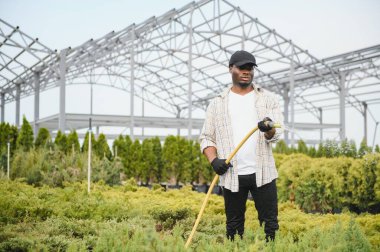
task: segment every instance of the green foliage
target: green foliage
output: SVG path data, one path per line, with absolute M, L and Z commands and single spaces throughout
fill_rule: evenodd
M 158 231 L 165 230 L 169 230 L 173 229 L 176 224 L 178 222 L 187 218 L 191 215 L 191 210 L 188 208 L 170 209 L 161 207 L 151 210 L 150 213 L 152 215 L 153 219 L 157 221 L 156 229 L 158 229 Z
M 290 151 L 287 145 L 283 139 L 281 139 L 281 140 L 277 142 L 275 147 L 274 150 L 275 153 L 289 154 L 290 152 Z
M 75 130 L 74 130 L 70 132 L 67 137 L 67 151 L 72 153 L 79 152 L 80 150 L 80 145 L 77 133 Z
M 289 200 L 294 202 L 296 189 L 301 182 L 300 178 L 310 167 L 312 162 L 311 158 L 305 155 L 301 154 L 291 154 L 285 159 L 279 167 L 279 176 L 277 184 L 278 184 L 278 194 L 279 200 L 285 201 Z
M 163 177 L 165 172 L 164 169 L 162 157 L 162 148 L 161 143 L 159 137 L 155 137 L 151 139 L 153 146 L 153 152 L 155 157 L 155 161 L 154 161 L 156 168 L 155 166 L 154 173 L 155 173 L 153 176 L 157 182 L 160 182 L 161 181 Z
M 128 157 L 127 156 L 129 166 L 127 168 L 127 175 L 137 177 L 139 180 L 141 177 L 141 173 L 139 173 L 139 170 L 141 166 L 142 160 L 142 150 L 141 145 L 138 139 L 136 139 L 133 143 L 130 148 L 130 153 Z
M 367 154 L 362 159 L 358 159 L 349 169 L 348 184 L 348 191 L 352 193 L 350 193 L 352 204 L 357 205 L 361 209 L 365 209 L 369 206 L 379 202 L 376 194 L 380 193 L 375 191 L 377 189 L 380 182 L 380 177 L 378 176 L 380 173 L 380 154 Z
M 380 150 L 379 145 L 376 144 L 375 151 L 376 153 L 380 153 Z
M 342 182 L 342 176 L 337 175 L 335 170 L 330 167 L 334 164 L 328 159 L 318 159 L 311 163 L 310 167 L 300 174 L 299 182 L 295 188 L 295 202 L 300 205 L 303 210 L 310 212 L 314 211 L 321 212 L 329 212 L 333 210 L 333 208 L 337 208 L 341 207 L 340 204 L 339 193 L 341 192 Z
M 298 146 L 297 151 L 298 153 L 307 154 L 308 154 L 308 148 L 303 140 L 299 140 L 298 142 Z
M 363 138 L 362 143 L 361 141 L 360 147 L 358 151 L 358 155 L 359 157 L 363 157 L 365 155 L 369 153 L 371 153 L 371 149 L 372 148 L 368 147 L 366 139 Z
M 86 193 L 86 184 L 76 183 L 66 184 L 64 188 L 52 188 L 46 187 L 36 188 L 23 183 L 0 180 L 0 223 L 1 227 L 0 240 L 0 251 L 14 250 L 23 251 L 174 251 L 185 251 L 184 246 L 205 195 L 187 190 L 155 191 L 136 187 L 136 191 L 125 191 L 123 186 L 113 188 L 95 183 L 90 194 Z M 380 241 L 378 234 L 380 215 L 354 215 L 345 213 L 337 215 L 328 214 L 324 215 L 306 214 L 299 210 L 297 206 L 288 202 L 279 204 L 279 220 L 280 229 L 276 236 L 275 242 L 266 243 L 264 231 L 260 228 L 253 201 L 247 202 L 245 236 L 243 240 L 237 239 L 234 243 L 224 238 L 225 222 L 223 198 L 212 194 L 209 202 L 190 247 L 194 251 L 369 251 L 379 251 Z
M 331 140 L 327 140 L 324 144 L 323 146 L 324 148 L 324 155 L 323 157 L 331 158 L 334 157 L 338 157 L 340 154 L 340 150 L 338 145 L 337 142 Z
M 123 166 L 119 158 L 113 161 L 111 161 L 106 158 L 101 158 L 99 161 L 98 157 L 93 157 L 92 164 L 93 173 L 92 175 L 92 179 L 94 182 L 98 182 L 102 181 L 111 186 L 121 184 L 120 175 L 123 169 Z
M 101 159 L 106 158 L 110 160 L 112 156 L 112 155 L 111 151 L 107 142 L 106 136 L 102 133 L 100 133 L 96 142 L 93 146 L 94 146 L 94 154 L 98 156 Z
M 16 149 L 16 143 L 18 135 L 18 131 L 16 126 L 12 126 L 8 123 L 0 123 L 0 173 L 2 170 L 5 174 L 6 173 L 7 165 L 8 145 L 8 140 L 10 144 L 10 156 L 12 157 Z
M 352 157 L 355 158 L 357 154 L 356 145 L 354 141 L 352 139 L 349 143 L 345 138 L 341 143 L 340 151 L 341 155 L 348 157 Z
M 40 128 L 37 135 L 35 142 L 35 144 L 34 144 L 36 148 L 46 148 L 47 144 L 51 141 L 51 137 L 49 132 L 48 129 L 44 128 Z
M 163 154 L 164 168 L 166 171 L 169 179 L 174 183 L 178 185 L 180 181 L 184 178 L 185 180 L 188 175 L 186 173 L 186 167 L 189 167 L 190 163 L 189 164 L 190 156 L 189 158 L 190 150 L 188 143 L 185 138 L 178 136 L 168 136 L 165 140 L 163 148 Z
M 314 146 L 311 146 L 308 151 L 308 155 L 311 157 L 316 157 L 317 155 L 317 151 Z
M 25 151 L 26 151 L 30 150 L 33 146 L 33 130 L 31 126 L 27 120 L 25 116 L 23 116 L 23 123 L 19 132 L 17 139 L 17 148 L 19 148 Z
M 67 144 L 67 139 L 66 135 L 59 130 L 58 130 L 57 134 L 55 138 L 54 143 L 58 150 L 63 151 L 61 152 L 66 153 L 68 149 Z
M 152 177 L 153 175 L 158 173 L 158 167 L 156 164 L 156 156 L 154 152 L 154 147 L 152 141 L 149 139 L 144 139 L 142 143 L 141 150 L 141 156 L 142 154 L 141 163 L 138 173 L 138 177 L 140 177 L 145 184 L 147 184 L 153 179 Z
M 82 152 L 88 152 L 89 142 L 89 132 L 87 132 L 84 139 L 82 146 Z M 95 137 L 93 133 L 91 131 L 91 142 L 92 150 L 93 152 L 94 148 L 96 145 Z

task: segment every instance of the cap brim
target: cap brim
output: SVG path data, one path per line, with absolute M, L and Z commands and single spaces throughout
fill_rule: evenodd
M 252 65 L 257 67 L 257 64 L 255 62 L 251 61 L 239 61 L 241 62 L 237 62 L 233 64 L 238 67 L 242 66 L 246 64 L 252 64 Z

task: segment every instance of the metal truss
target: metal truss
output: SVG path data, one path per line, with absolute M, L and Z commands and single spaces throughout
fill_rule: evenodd
M 1 36 L 4 42 L 0 46 L 0 55 L 7 55 L 2 51 L 4 46 L 14 47 L 22 52 L 14 56 L 2 57 L 0 76 L 2 99 L 2 105 L 51 88 L 60 87 L 60 110 L 59 129 L 64 130 L 66 126 L 65 117 L 65 86 L 73 84 L 85 84 L 104 85 L 129 92 L 131 99 L 130 125 L 132 134 L 138 120 L 134 118 L 134 97 L 139 97 L 176 117 L 187 118 L 190 137 L 193 126 L 193 113 L 205 110 L 210 99 L 231 83 L 228 68 L 228 60 L 232 53 L 242 49 L 252 52 L 255 56 L 259 65 L 255 74 L 255 82 L 282 97 L 286 123 L 295 128 L 294 112 L 303 112 L 311 114 L 322 125 L 322 109 L 339 109 L 341 122 L 345 120 L 344 107 L 354 107 L 364 115 L 367 111 L 367 106 L 380 102 L 379 96 L 369 97 L 379 91 L 380 45 L 320 60 L 308 52 L 232 4 L 223 0 L 203 0 L 188 4 L 179 10 L 173 9 L 158 17 L 152 17 L 139 24 L 133 24 L 118 32 L 113 31 L 98 39 L 90 39 L 78 47 L 64 49 L 57 53 L 4 22 L 0 22 Z M 34 56 L 38 54 L 34 61 L 21 60 L 19 55 L 25 54 Z M 16 33 L 22 35 L 24 43 L 13 43 Z M 345 138 L 344 123 L 340 123 L 341 138 Z M 34 105 L 37 110 L 39 97 Z M 40 120 L 37 112 L 35 123 Z

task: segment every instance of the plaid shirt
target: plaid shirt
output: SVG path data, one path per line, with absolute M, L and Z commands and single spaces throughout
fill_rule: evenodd
M 200 137 L 200 142 L 202 154 L 206 147 L 213 146 L 217 149 L 217 157 L 223 159 L 227 159 L 229 155 L 233 151 L 235 147 L 233 142 L 231 120 L 228 108 L 228 95 L 232 86 L 230 86 L 211 101 L 207 109 L 206 116 L 202 131 Z M 283 128 L 276 128 L 276 134 L 269 140 L 265 139 L 263 132 L 257 131 L 251 136 L 257 141 L 256 154 L 256 162 L 257 166 L 256 179 L 256 183 L 258 187 L 268 183 L 277 178 L 278 174 L 273 156 L 271 143 L 278 141 L 283 132 Z M 283 117 L 278 100 L 274 94 L 255 85 L 255 103 L 257 114 L 257 118 L 260 120 L 267 116 L 271 118 L 275 122 L 283 125 Z M 230 168 L 224 175 L 220 176 L 220 185 L 234 192 L 239 192 L 238 173 L 236 169 Z M 237 167 L 236 156 L 232 160 L 233 167 Z M 252 128 L 256 126 L 252 124 Z

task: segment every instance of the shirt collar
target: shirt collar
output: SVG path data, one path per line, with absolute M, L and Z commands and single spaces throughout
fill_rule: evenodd
M 225 98 L 226 96 L 227 95 L 228 95 L 232 87 L 232 84 L 230 85 L 225 89 L 224 89 L 222 93 L 220 93 L 221 98 Z M 254 84 L 253 83 L 254 91 L 256 94 L 260 94 L 262 91 L 261 85 L 260 87 L 258 84 Z

